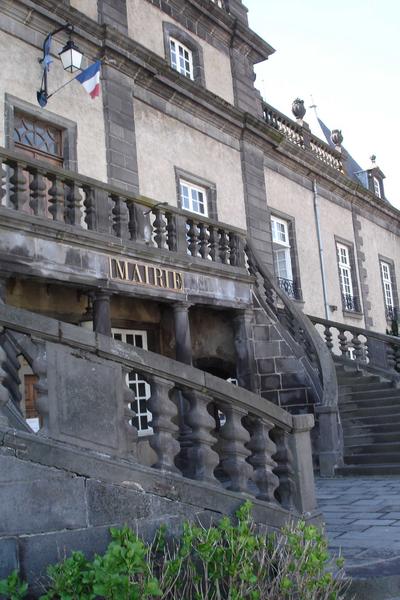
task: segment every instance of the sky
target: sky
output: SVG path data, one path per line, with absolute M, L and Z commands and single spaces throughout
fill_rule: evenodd
M 277 51 L 266 61 L 256 66 L 256 84 L 267 102 L 291 117 L 291 103 L 297 97 L 304 99 L 307 112 L 305 118 L 313 129 L 312 103 L 316 104 L 318 115 L 330 129 L 341 129 L 344 137 L 343 145 L 353 156 L 364 170 L 371 166 L 370 155 L 376 154 L 376 163 L 387 177 L 384 181 L 386 198 L 400 210 L 400 156 L 398 146 L 400 135 L 400 2 L 396 0 L 336 0 L 332 3 L 325 0 L 274 0 L 243 0 L 249 11 L 249 26 Z

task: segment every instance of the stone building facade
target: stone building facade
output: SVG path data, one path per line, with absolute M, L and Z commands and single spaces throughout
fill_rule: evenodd
M 0 548 L 10 565 L 20 562 L 27 576 L 53 558 L 58 545 L 96 549 L 106 540 L 108 525 L 126 520 L 133 523 L 157 515 L 166 519 L 200 515 L 206 520 L 235 506 L 247 492 L 257 499 L 258 521 L 276 526 L 292 511 L 316 516 L 309 437 L 315 405 L 326 405 L 319 418 L 326 446 L 319 458 L 334 466 L 339 442 L 336 420 L 337 387 L 331 355 L 306 314 L 344 326 L 384 332 L 397 308 L 398 212 L 384 198 L 382 173 L 375 166 L 363 179 L 348 171 L 345 151 L 315 137 L 301 119 L 293 120 L 264 103 L 255 86 L 254 64 L 267 59 L 275 50 L 248 27 L 247 10 L 240 0 L 39 0 L 3 0 L 0 9 L 0 53 L 3 69 L 0 85 L 0 128 L 2 175 L 0 217 L 1 337 L 2 462 L 12 475 L 1 487 L 8 510 L 7 526 L 0 533 Z M 84 66 L 101 59 L 101 97 L 92 101 L 81 86 L 62 70 L 56 54 L 67 38 L 65 30 L 54 34 L 48 83 L 51 94 L 45 109 L 35 100 L 44 68 L 39 61 L 45 36 L 68 23 L 73 26 L 73 40 L 84 53 Z M 21 503 L 35 496 L 41 518 L 33 525 L 20 519 L 9 497 L 21 489 Z M 349 359 L 362 359 L 360 333 L 331 343 Z M 63 479 L 64 499 L 57 497 L 58 476 Z M 45 524 L 50 499 L 56 516 Z

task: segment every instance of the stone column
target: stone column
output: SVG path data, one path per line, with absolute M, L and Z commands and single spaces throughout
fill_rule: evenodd
M 110 303 L 111 293 L 104 290 L 100 290 L 95 292 L 93 299 L 93 328 L 94 332 L 102 334 L 111 337 L 111 324 Z
M 314 425 L 314 420 L 313 415 L 306 414 L 300 415 L 293 415 L 293 431 L 291 437 L 291 447 L 293 458 L 293 468 L 295 480 L 294 504 L 298 512 L 301 514 L 314 511 L 316 507 L 315 485 L 313 469 L 312 454 L 310 432 Z
M 176 360 L 190 365 L 192 364 L 192 352 L 191 337 L 189 319 L 189 309 L 191 305 L 188 303 L 181 302 L 173 304 L 174 317 L 176 352 Z
M 234 334 L 236 354 L 236 373 L 239 385 L 251 391 L 257 392 L 257 379 L 256 364 L 254 354 L 254 349 L 252 340 L 253 336 L 252 320 L 253 318 L 253 311 L 250 309 L 238 311 L 233 320 L 234 326 Z
M 336 467 L 340 467 L 343 463 L 343 455 L 341 435 L 341 428 L 339 424 L 339 416 L 337 406 L 321 406 L 316 406 L 316 411 L 319 421 L 319 433 L 318 448 L 320 472 L 320 476 L 333 477 L 335 474 Z
M 176 356 L 176 360 L 185 364 L 192 365 L 192 350 L 189 317 L 189 313 L 190 303 L 178 302 L 173 305 L 175 332 Z M 190 449 L 192 445 L 191 435 L 192 431 L 187 422 L 187 417 L 189 410 L 189 405 L 188 401 L 180 390 L 176 390 L 176 400 L 178 408 L 179 436 L 179 441 L 181 449 L 176 461 L 178 468 L 184 473 L 188 473 L 189 466 Z
M 2 277 L 0 277 L 0 303 L 5 303 L 6 295 L 6 291 L 7 279 Z

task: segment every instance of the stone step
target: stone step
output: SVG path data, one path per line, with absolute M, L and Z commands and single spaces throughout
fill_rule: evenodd
M 381 406 L 383 397 L 384 398 L 385 404 L 389 406 L 394 405 L 400 405 L 400 398 L 394 397 L 390 397 L 382 396 L 382 399 L 378 397 L 364 398 L 360 398 L 358 399 L 351 396 L 345 398 L 339 398 L 339 404 L 340 410 L 346 409 L 347 407 L 352 405 L 361 407 L 365 407 L 377 405 Z
M 369 453 L 344 455 L 344 463 L 347 465 L 356 465 L 360 464 L 364 465 L 391 464 L 400 467 L 400 452 L 395 452 L 393 453 Z
M 340 413 L 342 420 L 349 418 L 353 416 L 358 418 L 361 417 L 391 415 L 399 414 L 400 408 L 400 402 L 393 404 L 386 404 L 384 399 L 382 399 L 382 404 L 380 401 L 375 404 L 371 406 L 352 406 L 340 407 Z
M 359 464 L 345 465 L 341 467 L 336 470 L 336 475 L 343 476 L 373 476 L 396 475 L 400 475 L 400 464 L 383 463 L 381 464 Z
M 343 427 L 346 428 L 367 425 L 385 425 L 395 423 L 399 426 L 399 432 L 400 430 L 400 411 L 395 413 L 387 414 L 381 415 L 381 414 L 369 416 L 365 415 L 356 416 L 352 415 L 346 416 L 346 414 L 343 415 L 342 418 Z
M 352 445 L 362 445 L 398 442 L 400 438 L 397 427 L 391 432 L 376 432 L 347 435 L 344 436 L 344 443 L 346 448 Z
M 370 423 L 358 423 L 356 424 L 349 421 L 343 423 L 343 432 L 345 438 L 351 437 L 359 435 L 372 434 L 377 434 L 395 433 L 395 432 L 399 433 L 400 429 L 400 422 L 394 421 L 392 419 L 387 423 L 382 423 L 378 424 Z
M 339 383 L 339 396 L 348 394 L 353 390 L 356 392 L 364 391 L 394 389 L 392 382 L 385 382 L 379 381 L 375 383 L 365 383 L 361 380 L 360 384 L 351 384 L 351 385 Z
M 365 375 L 361 373 L 359 373 L 352 375 L 338 376 L 338 382 L 339 386 L 344 385 L 348 386 L 349 385 L 355 385 L 353 386 L 361 385 L 365 385 L 371 383 L 371 384 L 375 383 L 379 383 L 382 379 L 378 376 L 370 375 Z
M 346 593 L 346 599 L 361 600 L 400 600 L 400 556 L 387 559 L 379 560 L 347 568 L 346 573 L 351 579 L 350 586 Z
M 399 435 L 396 441 L 375 442 L 363 444 L 352 443 L 350 444 L 345 443 L 345 455 L 359 454 L 394 453 L 400 453 L 400 446 Z
M 362 390 L 360 391 L 354 390 L 343 392 L 339 397 L 343 398 L 351 397 L 355 399 L 367 399 L 381 396 L 384 394 L 386 398 L 392 397 L 396 397 L 400 399 L 400 390 L 393 388 L 388 389 L 382 389 L 381 392 L 378 390 Z

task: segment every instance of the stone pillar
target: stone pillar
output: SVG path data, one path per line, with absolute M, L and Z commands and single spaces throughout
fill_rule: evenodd
M 291 437 L 291 447 L 293 459 L 293 467 L 295 482 L 294 504 L 298 512 L 302 514 L 316 510 L 315 482 L 314 479 L 312 455 L 310 432 L 314 425 L 314 420 L 313 415 L 307 414 L 301 415 L 293 415 L 293 431 Z
M 111 337 L 111 325 L 110 302 L 111 293 L 107 291 L 101 290 L 95 292 L 93 300 L 93 328 L 94 332 L 102 334 Z
M 337 406 L 317 406 L 316 411 L 319 417 L 319 433 L 318 448 L 320 472 L 320 476 L 330 477 L 334 477 L 336 467 L 341 466 L 343 462 L 343 447 L 340 432 L 340 427 L 338 419 L 338 410 Z
M 233 320 L 234 326 L 234 335 L 236 355 L 236 374 L 239 386 L 243 387 L 253 392 L 257 392 L 257 375 L 255 358 L 254 354 L 252 321 L 253 317 L 253 311 L 251 309 L 238 311 Z
M 7 279 L 2 277 L 0 277 L 0 303 L 5 303 L 6 297 L 6 293 Z
M 192 364 L 192 350 L 189 317 L 189 309 L 191 305 L 189 303 L 179 302 L 173 305 L 175 330 L 176 360 L 183 363 L 190 365 Z M 178 408 L 179 436 L 180 452 L 176 460 L 176 464 L 183 473 L 188 473 L 190 466 L 190 450 L 192 446 L 192 441 L 191 437 L 192 431 L 187 422 L 187 418 L 189 410 L 189 403 L 185 396 L 184 391 L 176 390 L 176 400 Z
M 175 332 L 176 354 L 176 360 L 190 365 L 192 364 L 192 349 L 190 329 L 189 318 L 189 312 L 190 304 L 181 302 L 183 303 L 177 303 L 173 305 Z

